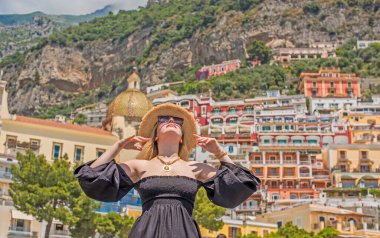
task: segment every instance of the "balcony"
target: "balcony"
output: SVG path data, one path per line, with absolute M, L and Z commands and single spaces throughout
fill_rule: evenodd
M 268 175 L 266 176 L 271 177 L 279 177 L 280 176 L 279 173 L 268 173 Z
M 251 160 L 251 163 L 254 164 L 263 164 L 263 161 L 261 160 Z
M 310 165 L 311 163 L 311 161 L 307 160 L 302 160 L 298 163 L 301 165 Z
M 297 161 L 295 160 L 283 160 L 283 164 L 297 164 Z
M 50 233 L 50 237 L 70 237 L 70 232 L 67 230 L 54 230 Z
M 23 236 L 29 237 L 33 236 L 33 232 L 28 228 L 12 226 L 12 227 L 9 228 L 8 235 Z
M 311 177 L 310 173 L 300 173 L 300 177 Z
M 0 171 L 0 179 L 7 179 L 11 180 L 12 178 L 12 174 L 10 172 Z
M 280 160 L 266 160 L 266 164 L 280 164 Z
M 313 175 L 313 178 L 316 180 L 329 180 L 330 179 L 329 175 Z

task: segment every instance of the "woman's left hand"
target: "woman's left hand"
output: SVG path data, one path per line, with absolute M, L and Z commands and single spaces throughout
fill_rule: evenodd
M 219 154 L 224 151 L 223 149 L 215 138 L 205 137 L 200 136 L 195 134 L 192 134 L 196 137 L 197 143 L 198 145 L 207 151 L 213 154 Z

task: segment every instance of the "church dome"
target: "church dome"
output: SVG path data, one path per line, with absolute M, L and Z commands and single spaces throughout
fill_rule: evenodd
M 140 91 L 140 82 L 141 80 L 137 73 L 133 73 L 128 79 L 128 88 L 117 96 L 111 103 L 108 108 L 107 113 L 107 119 L 111 119 L 114 116 L 126 116 L 126 119 L 140 121 L 142 118 L 153 106 L 151 102 L 144 93 Z

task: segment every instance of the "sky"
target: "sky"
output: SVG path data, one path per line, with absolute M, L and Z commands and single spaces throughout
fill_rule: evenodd
M 125 10 L 138 8 L 136 7 L 141 6 L 145 6 L 147 1 L 148 0 L 0 0 L 0 14 L 21 14 L 28 13 L 36 11 L 41 11 L 47 14 L 67 14 L 78 15 L 90 13 L 102 8 L 108 5 L 113 4 L 117 4 L 120 8 Z

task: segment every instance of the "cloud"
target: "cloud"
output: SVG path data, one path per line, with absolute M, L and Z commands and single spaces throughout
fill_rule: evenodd
M 90 13 L 102 8 L 108 5 L 115 4 L 122 9 L 126 10 L 131 9 L 135 9 L 139 6 L 145 6 L 147 1 L 148 0 L 0 0 L 0 14 L 21 14 L 28 13 L 36 11 L 41 11 L 48 14 L 69 14 L 78 15 Z

